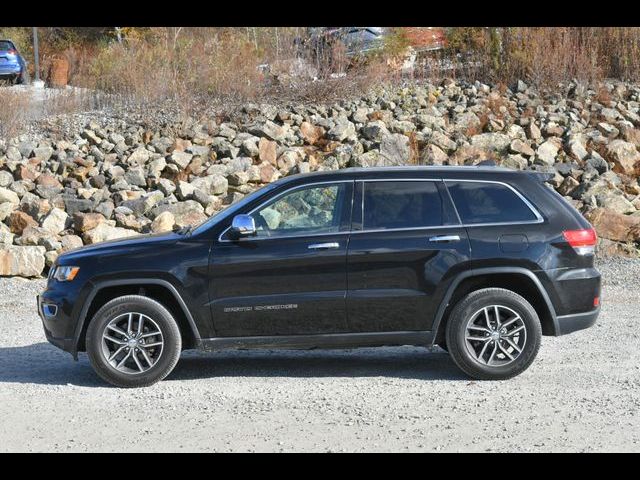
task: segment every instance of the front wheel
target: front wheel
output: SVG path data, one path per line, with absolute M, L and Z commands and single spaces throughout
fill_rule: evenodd
M 464 297 L 453 309 L 446 327 L 446 345 L 454 361 L 465 373 L 474 378 L 484 380 L 498 380 L 511 378 L 525 371 L 536 357 L 541 341 L 541 326 L 537 313 L 528 301 L 521 296 L 509 290 L 497 288 L 488 288 L 475 291 Z
M 166 377 L 175 367 L 181 352 L 181 338 L 179 328 L 171 313 L 160 303 L 147 297 L 135 295 L 128 295 L 111 300 L 100 309 L 92 319 L 87 332 L 86 343 L 88 356 L 95 371 L 104 380 L 118 387 L 140 387 L 152 385 Z

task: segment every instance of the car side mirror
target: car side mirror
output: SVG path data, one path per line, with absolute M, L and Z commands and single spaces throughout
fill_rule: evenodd
M 244 237 L 255 236 L 257 232 L 254 219 L 252 216 L 244 214 L 241 214 L 234 216 L 230 230 L 230 233 L 233 238 L 239 238 Z

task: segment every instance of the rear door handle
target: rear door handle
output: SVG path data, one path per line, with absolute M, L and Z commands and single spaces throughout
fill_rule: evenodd
M 322 250 L 339 248 L 339 243 L 335 242 L 331 242 L 327 243 L 324 243 L 312 244 L 308 246 L 308 249 L 317 250 Z
M 441 235 L 443 236 L 438 236 L 430 237 L 429 240 L 430 242 L 443 243 L 447 242 L 460 241 L 460 236 L 458 235 Z

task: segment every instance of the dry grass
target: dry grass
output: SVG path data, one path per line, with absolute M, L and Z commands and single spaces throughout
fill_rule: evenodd
M 244 102 L 265 100 L 276 101 L 328 102 L 359 94 L 389 79 L 389 70 L 382 59 L 376 59 L 354 66 L 338 47 L 318 53 L 311 58 L 299 55 L 294 29 L 276 29 L 264 37 L 267 29 L 177 28 L 151 28 L 144 37 L 130 39 L 124 44 L 112 43 L 97 51 L 89 60 L 84 52 L 72 51 L 69 56 L 75 82 L 86 87 L 117 95 L 130 103 L 141 105 L 151 105 L 168 100 L 178 105 L 180 110 L 190 115 L 197 115 L 203 108 L 218 103 L 227 107 Z
M 5 87 L 0 87 L 0 138 L 8 138 L 17 135 L 23 128 L 26 118 L 26 113 L 28 108 L 29 102 L 28 98 L 22 92 L 14 92 Z
M 606 78 L 635 81 L 640 75 L 640 27 L 534 27 L 478 28 L 453 28 L 449 30 L 449 49 L 444 55 L 451 59 L 458 53 L 468 60 L 457 65 L 451 76 L 473 80 L 501 82 L 511 85 L 520 78 L 539 87 L 554 88 L 560 83 L 576 79 L 590 84 Z
M 44 78 L 51 59 L 64 56 L 69 63 L 69 83 L 88 89 L 72 95 L 54 95 L 40 107 L 43 114 L 67 113 L 110 106 L 141 107 L 138 111 L 156 111 L 170 104 L 173 110 L 185 115 L 200 117 L 220 110 L 229 114 L 246 101 L 278 103 L 330 103 L 356 97 L 375 88 L 409 80 L 437 82 L 446 77 L 497 84 L 502 92 L 520 78 L 533 86 L 556 89 L 558 83 L 576 79 L 594 84 L 605 78 L 640 79 L 640 28 L 549 28 L 527 27 L 501 28 L 458 27 L 449 29 L 447 50 L 421 56 L 417 68 L 410 72 L 400 70 L 403 60 L 401 52 L 406 46 L 406 38 L 394 33 L 384 51 L 357 62 L 349 58 L 340 44 L 324 44 L 312 51 L 307 48 L 310 38 L 304 28 L 192 28 L 182 27 L 126 28 L 126 40 L 120 44 L 96 27 L 71 34 L 61 27 L 43 29 L 42 67 Z M 500 97 L 489 98 L 487 110 L 474 134 L 484 130 L 491 116 L 501 118 L 513 108 Z M 4 31 L 28 51 L 30 29 L 22 28 Z M 6 116 L 20 117 L 20 112 L 5 107 L 17 99 L 2 98 Z M 609 91 L 601 88 L 595 99 L 605 104 L 612 99 Z M 7 124 L 1 131 L 12 130 Z

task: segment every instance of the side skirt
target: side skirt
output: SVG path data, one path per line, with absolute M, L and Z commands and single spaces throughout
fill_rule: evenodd
M 333 349 L 367 347 L 411 345 L 416 346 L 431 346 L 433 339 L 432 331 L 403 331 L 401 332 L 378 332 L 362 333 L 299 335 L 236 337 L 223 337 L 200 339 L 199 349 L 206 351 L 213 351 L 231 349 Z

